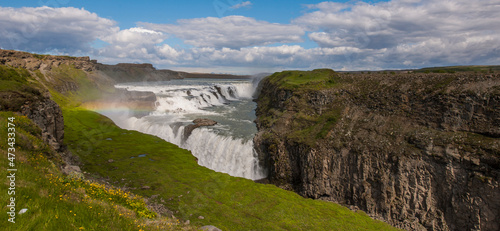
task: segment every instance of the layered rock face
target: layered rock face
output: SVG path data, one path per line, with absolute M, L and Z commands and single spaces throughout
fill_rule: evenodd
M 63 147 L 64 127 L 64 121 L 61 109 L 57 103 L 51 100 L 47 93 L 43 94 L 37 89 L 26 87 L 21 91 L 4 91 L 0 92 L 0 110 L 13 111 L 18 112 L 22 115 L 26 116 L 39 126 L 43 140 L 56 150 L 61 151 Z
M 43 73 L 50 70 L 54 67 L 58 67 L 62 65 L 73 65 L 76 69 L 81 69 L 88 72 L 95 70 L 95 61 L 91 61 L 89 57 L 74 57 L 64 56 L 42 55 L 33 54 L 26 52 L 15 51 L 9 50 L 4 50 L 0 49 L 0 64 L 16 68 L 23 68 L 32 71 L 39 70 Z
M 64 129 L 64 121 L 63 117 L 62 112 L 58 104 L 48 98 L 43 98 L 36 101 L 31 102 L 27 102 L 21 109 L 21 113 L 31 119 L 36 124 L 41 128 L 42 132 L 42 137 L 44 141 L 50 145 L 56 150 L 61 151 L 63 147 Z
M 16 68 L 22 68 L 32 72 L 39 71 L 43 74 L 50 72 L 55 68 L 66 66 L 81 70 L 89 74 L 88 78 L 97 83 L 113 84 L 123 82 L 154 81 L 167 81 L 173 79 L 183 78 L 187 73 L 168 70 L 158 70 L 151 64 L 137 64 L 121 63 L 114 65 L 99 64 L 96 60 L 92 60 L 88 57 L 73 57 L 65 56 L 43 55 L 33 54 L 26 52 L 7 50 L 0 49 L 0 65 L 4 65 Z M 78 89 L 68 89 L 73 91 Z M 71 85 L 77 85 L 75 82 Z
M 270 182 L 286 189 L 292 190 L 305 197 L 332 201 L 362 210 L 397 227 L 409 230 L 500 230 L 500 75 L 467 73 L 445 74 L 332 74 L 332 83 L 286 85 L 288 73 L 276 73 L 262 81 L 257 110 L 259 132 L 254 141 L 263 163 L 268 167 Z M 300 72 L 304 78 L 314 79 L 314 72 Z

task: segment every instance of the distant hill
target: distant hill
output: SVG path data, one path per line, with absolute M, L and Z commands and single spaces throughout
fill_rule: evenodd
M 492 73 L 496 71 L 500 71 L 500 65 L 469 65 L 465 66 L 453 66 L 433 67 L 429 67 L 417 69 L 410 69 L 390 70 L 392 69 L 383 70 L 369 71 L 371 70 L 351 71 L 336 71 L 339 73 L 397 73 L 447 73 L 468 72 L 472 72 L 485 74 L 488 73 Z
M 246 75 L 240 75 L 222 74 L 203 73 L 185 73 L 184 76 L 184 78 L 204 78 L 223 79 L 246 79 L 251 77 L 252 76 Z
M 456 66 L 436 67 L 432 67 L 419 69 L 414 71 L 415 72 L 432 73 L 447 73 L 464 72 L 468 72 L 487 73 L 491 73 L 495 71 L 500 71 L 500 65 L 474 65 L 470 66 Z

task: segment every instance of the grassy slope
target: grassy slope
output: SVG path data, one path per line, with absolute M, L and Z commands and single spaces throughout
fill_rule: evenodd
M 280 189 L 272 185 L 257 184 L 250 180 L 233 177 L 198 166 L 194 157 L 187 151 L 179 148 L 156 137 L 118 128 L 106 118 L 93 112 L 75 108 L 64 110 L 66 125 L 66 141 L 71 149 L 84 160 L 84 170 L 108 177 L 112 180 L 131 188 L 134 193 L 148 196 L 159 194 L 158 198 L 164 199 L 167 207 L 180 212 L 175 215 L 196 225 L 212 224 L 225 230 L 377 230 L 392 229 L 388 225 L 373 220 L 361 213 L 355 213 L 337 204 L 303 198 L 291 192 Z M 142 186 L 149 186 L 152 188 L 144 191 Z M 197 218 L 204 215 L 203 221 Z M 144 153 L 146 157 L 137 157 Z
M 119 189 L 73 176 L 66 176 L 62 174 L 58 167 L 62 162 L 61 157 L 43 142 L 41 138 L 41 130 L 29 119 L 16 113 L 7 111 L 0 111 L 0 137 L 4 140 L 0 144 L 0 171 L 6 174 L 9 162 L 7 151 L 9 147 L 6 139 L 8 118 L 15 118 L 15 164 L 17 169 L 15 187 L 16 213 L 24 208 L 28 209 L 26 213 L 16 215 L 15 224 L 8 221 L 7 213 L 3 213 L 0 223 L 1 230 L 144 230 L 157 230 L 170 229 L 189 230 L 193 228 L 181 224 L 178 220 L 163 218 L 149 219 L 156 215 L 149 210 L 141 197 L 123 191 Z M 19 100 L 6 99 L 0 103 L 4 106 L 4 110 L 8 108 L 17 108 L 38 93 L 38 89 L 42 88 L 40 83 L 35 81 L 27 71 L 21 69 L 0 66 L 0 95 L 18 94 Z M 7 204 L 11 197 L 7 192 L 11 191 L 9 183 L 7 179 L 0 184 L 0 200 L 5 202 L 2 211 L 8 211 Z M 66 97 L 53 91 L 59 98 L 69 102 L 76 102 L 81 95 L 70 93 L 72 97 Z M 67 71 L 72 69 L 66 66 Z M 50 85 L 47 81 L 43 84 Z
M 154 215 L 146 209 L 144 202 L 140 198 L 124 192 L 116 188 L 112 188 L 93 182 L 83 181 L 77 178 L 64 176 L 55 165 L 61 161 L 53 151 L 41 140 L 40 131 L 29 119 L 11 112 L 0 112 L 0 137 L 7 137 L 7 119 L 14 116 L 16 128 L 16 156 L 15 163 L 17 168 L 15 185 L 16 213 L 23 208 L 28 208 L 26 213 L 16 215 L 15 224 L 8 222 L 6 213 L 3 213 L 0 223 L 1 230 L 102 230 L 104 223 L 107 230 L 138 230 L 142 228 L 156 230 L 156 225 L 166 227 L 179 227 L 176 221 L 164 219 L 152 226 L 148 222 L 147 218 Z M 8 165 L 7 152 L 7 142 L 0 142 L 0 149 L 0 171 L 7 172 Z M 10 200 L 8 180 L 4 180 L 0 186 L 0 200 L 6 202 Z M 8 210 L 4 204 L 3 211 Z M 144 216 L 138 216 L 140 212 Z
M 257 184 L 249 180 L 233 177 L 198 166 L 195 158 L 187 151 L 179 148 L 156 137 L 118 128 L 108 119 L 96 113 L 75 107 L 88 94 L 84 91 L 92 88 L 91 83 L 77 76 L 67 77 L 80 84 L 80 91 L 61 94 L 53 88 L 51 92 L 54 99 L 63 106 L 63 112 L 65 119 L 65 142 L 73 153 L 79 156 L 84 164 L 83 169 L 97 177 L 106 177 L 117 185 L 129 187 L 132 192 L 146 197 L 158 194 L 156 200 L 163 202 L 170 210 L 178 211 L 175 215 L 198 226 L 211 224 L 226 230 L 389 230 L 394 229 L 384 223 L 375 221 L 361 213 L 354 213 L 343 207 L 333 203 L 305 199 L 295 194 L 270 185 Z M 117 196 L 115 189 L 109 189 L 92 197 L 90 192 L 105 187 L 94 183 L 86 183 L 63 176 L 46 156 L 54 155 L 31 147 L 29 151 L 18 151 L 19 169 L 18 193 L 19 203 L 17 209 L 28 207 L 28 213 L 18 216 L 18 224 L 12 226 L 3 220 L 0 225 L 15 230 L 28 230 L 33 228 L 49 230 L 61 229 L 70 230 L 82 227 L 88 230 L 155 230 L 165 228 L 191 228 L 178 225 L 177 220 L 159 219 L 149 220 L 138 215 L 138 211 L 147 212 L 140 204 L 134 207 L 127 201 L 117 202 L 124 198 L 123 193 Z M 13 114 L 1 114 L 1 124 L 5 129 L 5 120 Z M 0 164 L 3 171 L 7 165 L 7 158 L 1 158 Z M 0 188 L 1 191 L 8 192 L 5 182 Z M 4 192 L 0 197 L 5 201 L 9 198 Z M 80 72 L 69 68 L 64 73 Z M 106 199 L 115 197 L 116 205 Z M 0 144 L 3 153 L 7 144 Z M 143 191 L 142 186 L 152 187 Z M 138 199 L 135 204 L 139 204 L 143 201 Z M 65 78 L 62 74 L 56 78 Z M 206 219 L 197 219 L 202 215 Z M 138 156 L 146 153 L 145 157 Z

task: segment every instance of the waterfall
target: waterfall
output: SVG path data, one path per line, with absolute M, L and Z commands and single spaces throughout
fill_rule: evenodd
M 260 166 L 257 154 L 253 147 L 253 137 L 257 131 L 254 123 L 255 115 L 255 103 L 251 100 L 257 86 L 249 80 L 182 79 L 164 82 L 150 83 L 135 83 L 119 84 L 114 87 L 134 91 L 153 92 L 156 96 L 155 109 L 146 116 L 138 117 L 126 112 L 111 114 L 104 111 L 100 112 L 110 117 L 119 126 L 126 129 L 135 130 L 156 136 L 191 151 L 194 156 L 198 158 L 198 164 L 219 172 L 223 172 L 235 176 L 255 180 L 266 177 L 265 170 Z M 195 128 L 188 137 L 183 137 L 185 127 L 192 124 L 193 119 L 206 118 L 218 122 L 215 126 Z

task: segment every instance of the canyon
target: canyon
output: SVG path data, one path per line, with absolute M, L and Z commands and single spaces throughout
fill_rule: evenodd
M 500 162 L 500 74 L 472 73 L 377 73 L 367 74 L 339 73 L 329 70 L 315 70 L 310 72 L 288 71 L 273 74 L 261 82 L 261 92 L 257 100 L 257 123 L 259 131 L 254 140 L 262 162 L 269 170 L 268 182 L 296 192 L 305 197 L 336 202 L 348 206 L 354 210 L 361 210 L 378 219 L 384 220 L 396 227 L 411 230 L 500 230 L 500 190 L 499 186 Z M 314 80 L 305 82 L 298 81 L 307 78 Z
M 485 73 L 464 72 L 450 73 L 383 73 L 340 73 L 327 69 L 310 71 L 282 71 L 263 79 L 259 84 L 256 111 L 258 132 L 253 140 L 261 165 L 267 167 L 268 177 L 258 182 L 267 183 L 295 192 L 303 197 L 339 203 L 356 211 L 363 211 L 372 217 L 406 230 L 500 230 L 500 76 L 499 72 Z M 34 121 L 39 127 L 44 141 L 74 161 L 67 164 L 78 164 L 78 158 L 65 151 L 63 118 L 60 107 L 55 101 L 71 104 L 76 102 L 57 99 L 60 94 L 67 94 L 84 102 L 119 95 L 126 103 L 151 107 L 156 98 L 152 93 L 119 91 L 112 86 L 121 82 L 164 81 L 187 77 L 218 77 L 222 75 L 192 74 L 168 70 L 158 70 L 149 64 L 122 64 L 112 65 L 100 64 L 87 57 L 70 57 L 32 54 L 24 52 L 0 50 L 0 65 L 16 69 L 15 81 L 5 81 L 0 92 L 0 109 L 4 111 L 16 111 Z M 72 92 L 86 92 L 80 95 Z

